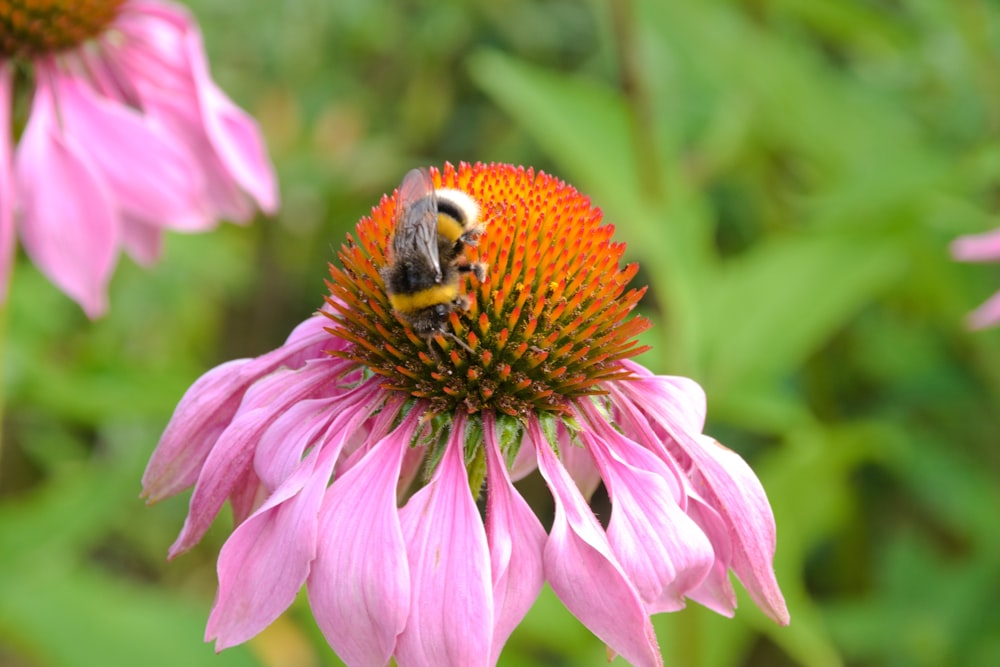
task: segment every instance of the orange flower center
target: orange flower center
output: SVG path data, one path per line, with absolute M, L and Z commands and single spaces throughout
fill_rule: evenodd
M 0 0 L 0 59 L 19 58 L 28 59 L 73 48 L 101 34 L 115 18 L 119 7 L 125 0 Z
M 386 198 L 356 226 L 357 244 L 351 236 L 338 254 L 343 268 L 331 265 L 331 333 L 353 343 L 347 351 L 334 353 L 358 362 L 387 379 L 384 386 L 430 402 L 434 412 L 442 413 L 462 409 L 472 414 L 488 408 L 517 417 L 533 412 L 565 413 L 571 398 L 601 393 L 600 382 L 629 377 L 619 361 L 643 352 L 634 337 L 650 325 L 644 317 L 627 318 L 646 289 L 625 289 L 638 270 L 637 265 L 619 266 L 625 244 L 612 242 L 613 226 L 602 224 L 602 213 L 575 189 L 549 175 L 507 165 L 462 164 L 457 169 L 447 164 L 442 172 L 431 170 L 436 187 L 462 190 L 478 201 L 485 230 L 476 247 L 466 248 L 465 257 L 488 266 L 482 283 L 471 273 L 462 279 L 461 290 L 469 300 L 468 308 L 449 314 L 449 335 L 421 338 L 391 307 L 380 271 L 386 266 L 396 207 L 396 196 Z

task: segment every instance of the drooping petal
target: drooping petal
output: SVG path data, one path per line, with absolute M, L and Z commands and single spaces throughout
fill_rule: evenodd
M 608 388 L 614 411 L 614 420 L 631 439 L 659 457 L 671 474 L 665 478 L 669 485 L 674 496 L 686 511 L 687 488 L 691 485 L 679 463 L 665 451 L 662 435 L 658 435 L 643 412 L 628 396 L 621 388 L 622 383 L 609 383 Z
M 0 305 L 5 303 L 15 247 L 14 220 L 14 212 L 15 208 L 11 136 L 11 114 L 13 89 L 11 65 L 6 61 L 0 61 Z
M 255 450 L 254 459 L 254 469 L 262 483 L 269 489 L 276 489 L 297 468 L 304 453 L 314 446 L 325 430 L 331 429 L 338 432 L 338 452 L 345 439 L 355 431 L 357 424 L 367 418 L 375 409 L 378 402 L 379 382 L 371 380 L 350 391 L 338 392 L 326 397 L 300 401 L 281 414 L 262 435 Z
M 380 440 L 360 462 L 334 481 L 326 492 L 319 518 L 317 554 L 307 581 L 309 601 L 319 627 L 338 656 L 350 666 L 385 665 L 392 654 L 397 638 L 406 624 L 410 608 L 410 577 L 405 546 L 396 503 L 396 487 L 401 459 L 408 448 L 419 411 L 414 408 L 396 430 Z
M 752 470 L 740 456 L 708 436 L 700 436 L 697 441 L 681 441 L 681 446 L 685 448 L 695 461 L 699 475 L 693 480 L 697 491 L 706 498 L 727 525 L 733 547 L 732 568 L 756 604 L 771 618 L 782 625 L 787 625 L 789 621 L 788 611 L 775 577 L 773 562 L 776 545 L 776 532 L 773 514 L 761 483 Z
M 409 620 L 399 637 L 396 652 L 400 667 L 436 667 L 446 665 L 469 667 L 489 665 L 494 623 L 490 559 L 485 530 L 469 486 L 463 456 L 465 419 L 459 413 L 455 419 L 445 453 L 431 481 L 413 496 L 400 512 L 400 520 L 407 548 L 412 594 Z
M 545 574 L 553 590 L 570 612 L 613 650 L 637 667 L 662 666 L 662 661 L 654 632 L 640 596 L 615 558 L 603 530 L 569 476 L 547 444 L 536 420 L 530 419 L 528 425 L 530 435 L 535 440 L 540 472 L 551 490 L 555 503 L 555 517 L 544 552 Z
M 200 96 L 207 134 L 220 159 L 241 188 L 252 196 L 261 210 L 266 214 L 273 215 L 279 207 L 277 183 L 257 122 L 248 114 L 235 105 L 207 76 L 207 71 L 201 75 Z M 196 82 L 199 77 L 196 70 Z
M 951 247 L 952 256 L 961 261 L 974 262 L 1000 261 L 1000 228 L 980 234 L 962 236 L 952 242 Z
M 78 303 L 89 317 L 94 318 L 104 313 L 107 307 L 107 287 L 118 255 L 119 221 L 114 201 L 103 179 L 88 157 L 72 139 L 61 132 L 46 66 L 39 63 L 36 67 L 37 82 L 29 120 L 16 152 L 15 169 L 19 201 L 22 213 L 20 229 L 23 246 L 35 265 L 59 288 Z
M 715 555 L 715 560 L 709 573 L 699 586 L 687 594 L 689 598 L 722 615 L 730 617 L 734 616 L 737 602 L 736 595 L 729 577 L 729 566 L 732 561 L 732 550 L 727 527 L 716 511 L 692 492 L 688 498 L 688 515 L 698 524 L 708 537 Z
M 236 528 L 221 550 L 218 561 L 219 591 L 206 627 L 206 642 L 216 638 L 216 651 L 244 642 L 258 634 L 291 605 L 305 581 L 316 553 L 317 529 L 317 515 L 340 448 L 336 446 L 314 448 L 299 466 L 255 513 Z
M 249 466 L 244 473 L 238 476 L 227 499 L 229 503 L 232 516 L 232 525 L 238 526 L 249 517 L 254 511 L 260 507 L 270 494 L 270 489 L 266 489 L 257 476 L 253 468 Z
M 691 482 L 682 472 L 672 456 L 664 455 L 659 459 L 669 473 L 665 478 L 674 497 L 680 497 L 685 512 L 700 528 L 708 538 L 714 555 L 714 561 L 708 574 L 699 586 L 685 595 L 722 615 L 733 616 L 736 604 L 736 598 L 728 575 L 732 552 L 727 528 L 719 516 L 691 487 Z M 663 443 L 651 428 L 647 418 L 615 382 L 608 386 L 614 408 L 616 422 L 627 434 L 651 453 L 664 453 Z
M 306 320 L 295 329 L 282 347 L 254 359 L 235 360 L 216 367 L 197 380 L 187 391 L 179 403 L 143 475 L 143 496 L 151 503 L 171 496 L 194 484 L 214 444 L 230 423 L 250 385 L 280 367 L 297 368 L 309 358 L 321 356 L 322 350 L 337 347 L 340 343 L 325 331 L 328 318 L 318 315 Z
M 216 213 L 237 222 L 247 221 L 254 214 L 250 198 L 266 213 L 274 213 L 279 205 L 276 180 L 256 122 L 232 103 L 211 79 L 201 36 L 196 24 L 183 8 L 151 2 L 133 2 L 118 23 L 131 40 L 122 50 L 122 60 L 135 80 L 145 108 L 180 137 L 201 165 L 206 203 Z
M 126 217 L 122 220 L 121 231 L 121 244 L 130 257 L 139 265 L 147 267 L 158 261 L 162 254 L 164 233 L 160 228 L 140 222 L 130 218 Z
M 605 422 L 592 405 L 582 402 L 583 409 L 594 430 L 586 429 L 580 434 L 595 458 L 607 486 L 613 507 L 607 534 L 618 560 L 639 592 L 649 613 L 676 611 L 686 606 L 682 598 L 703 582 L 715 560 L 712 544 L 700 528 L 679 506 L 680 491 L 671 488 L 672 474 L 654 454 L 630 441 Z
M 214 220 L 204 214 L 197 199 L 196 181 L 191 178 L 197 167 L 187 152 L 140 113 L 125 105 L 100 96 L 80 80 L 70 76 L 57 74 L 53 76 L 56 97 L 60 102 L 60 118 L 65 130 L 92 160 L 95 168 L 99 170 L 120 211 L 131 219 L 155 226 L 163 226 L 189 230 L 200 230 L 214 225 Z
M 336 361 L 320 359 L 307 362 L 301 369 L 277 371 L 253 384 L 246 393 L 236 415 L 212 447 L 199 474 L 191 499 L 189 512 L 182 530 L 169 552 L 171 559 L 188 549 L 199 541 L 239 482 L 252 468 L 254 449 L 261 436 L 283 412 L 300 401 L 322 396 L 338 375 L 330 370 Z
M 544 583 L 543 556 L 546 537 L 544 528 L 524 499 L 513 486 L 496 437 L 496 424 L 492 412 L 484 412 L 483 417 L 488 483 L 485 528 L 489 547 L 493 589 L 494 625 L 489 664 L 495 664 L 506 641 L 535 601 Z
M 207 630 L 206 639 L 218 637 L 217 650 L 237 644 L 257 634 L 289 606 L 304 583 L 316 551 L 316 527 L 320 504 L 345 441 L 350 437 L 358 423 L 366 419 L 372 409 L 370 405 L 354 410 L 334 399 L 306 399 L 283 414 L 283 418 L 293 413 L 298 406 L 310 403 L 315 409 L 296 415 L 301 419 L 310 421 L 312 425 L 295 431 L 276 419 L 262 440 L 276 430 L 287 446 L 282 458 L 287 460 L 289 451 L 295 455 L 295 462 L 284 460 L 279 466 L 293 466 L 285 473 L 271 476 L 281 481 L 270 486 L 274 491 L 253 515 L 238 524 L 219 557 L 219 592 Z M 312 447 L 304 461 L 300 457 L 307 447 Z M 256 582 L 252 587 L 244 586 L 245 581 Z M 372 392 L 354 392 L 362 397 Z M 273 447 L 266 451 L 278 453 Z
M 776 544 L 774 518 L 764 490 L 757 477 L 741 457 L 700 432 L 689 428 L 691 410 L 684 407 L 698 402 L 698 398 L 688 396 L 683 387 L 674 384 L 646 380 L 644 387 L 634 387 L 632 382 L 619 383 L 622 391 L 654 422 L 666 433 L 682 454 L 690 460 L 692 469 L 689 473 L 694 489 L 718 514 L 726 525 L 733 551 L 732 568 L 758 606 L 775 621 L 782 624 L 788 624 L 788 612 L 773 571 L 773 560 Z
M 981 329 L 995 325 L 1000 323 L 1000 292 L 998 292 L 971 313 L 968 316 L 968 325 L 974 329 Z
M 534 471 L 537 467 L 537 455 L 535 451 L 535 445 L 525 432 L 510 469 L 510 474 L 512 481 L 519 481 Z
M 696 381 L 680 376 L 656 376 L 639 364 L 625 359 L 622 364 L 638 377 L 634 380 L 614 384 L 627 394 L 633 396 L 637 393 L 655 394 L 658 399 L 658 406 L 673 423 L 691 433 L 701 433 L 704 428 L 707 410 L 707 402 L 704 390 Z
M 575 482 L 582 496 L 588 503 L 602 482 L 601 474 L 592 457 L 582 447 L 574 446 L 564 428 L 560 424 L 559 433 L 559 457 L 561 462 Z

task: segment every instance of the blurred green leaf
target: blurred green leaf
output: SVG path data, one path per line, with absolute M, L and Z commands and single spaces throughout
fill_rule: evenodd
M 185 603 L 173 595 L 71 565 L 63 558 L 52 558 L 44 565 L 20 571 L 17 576 L 4 576 L 2 582 L 3 594 L 0 598 L 0 639 L 7 638 L 30 658 L 58 667 L 91 667 L 95 665 L 142 665 L 172 667 L 179 665 L 256 665 L 246 647 L 237 647 L 216 655 L 211 646 L 202 642 L 206 613 L 199 605 Z
M 515 59 L 500 52 L 483 50 L 474 54 L 468 59 L 470 75 L 505 111 L 513 116 L 552 154 L 559 157 L 560 162 L 573 177 L 579 187 L 601 199 L 636 196 L 638 179 L 626 106 L 616 91 L 596 81 L 547 70 Z
M 905 266 L 905 258 L 897 246 L 883 242 L 864 243 L 825 236 L 798 236 L 760 244 L 744 255 L 725 264 L 711 293 L 706 330 L 713 338 L 705 345 L 707 382 L 710 388 L 724 395 L 734 387 L 746 386 L 756 381 L 775 382 L 801 364 L 865 305 L 899 278 Z

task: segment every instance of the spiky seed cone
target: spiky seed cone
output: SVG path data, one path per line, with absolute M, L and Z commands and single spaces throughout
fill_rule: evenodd
M 101 34 L 114 19 L 123 0 L 0 0 L 0 59 L 17 58 L 28 59 L 73 48 Z
M 434 412 L 495 410 L 518 418 L 533 412 L 565 413 L 570 399 L 600 392 L 600 382 L 629 377 L 620 361 L 645 351 L 634 338 L 650 325 L 643 316 L 628 317 L 646 289 L 625 289 L 639 268 L 634 264 L 620 267 L 625 244 L 612 242 L 613 226 L 602 224 L 602 213 L 574 188 L 547 174 L 507 164 L 462 164 L 432 171 L 435 186 L 462 189 L 480 202 L 485 231 L 477 247 L 466 249 L 467 258 L 488 265 L 484 282 L 469 275 L 464 290 L 471 302 L 467 311 L 451 314 L 451 331 L 468 345 L 470 352 L 445 336 L 436 336 L 430 347 L 391 310 L 379 271 L 386 264 L 395 211 L 395 196 L 384 198 L 356 227 L 357 241 L 350 235 L 338 254 L 341 266 L 330 265 L 331 333 L 355 344 L 337 355 L 354 360 L 387 379 L 384 386 L 429 401 Z

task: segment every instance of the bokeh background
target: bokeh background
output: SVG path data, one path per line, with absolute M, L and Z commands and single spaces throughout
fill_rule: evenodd
M 1000 665 L 1000 329 L 971 333 L 964 315 L 1000 287 L 1000 266 L 955 264 L 947 246 L 958 235 L 1000 227 L 1000 8 L 986 0 L 526 1 L 504 0 L 374 3 L 366 0 L 263 2 L 199 0 L 188 3 L 202 26 L 216 79 L 262 126 L 280 177 L 284 208 L 278 218 L 198 236 L 170 236 L 164 261 L 146 273 L 124 259 L 113 281 L 110 315 L 92 323 L 21 256 L 15 271 L 3 345 L 3 449 L 0 464 L 0 665 L 21 667 L 117 665 L 306 667 L 338 664 L 312 622 L 305 599 L 258 639 L 217 656 L 201 639 L 215 588 L 214 560 L 228 529 L 223 518 L 199 547 L 171 564 L 164 557 L 186 513 L 186 496 L 147 509 L 138 498 L 141 471 L 177 401 L 194 379 L 218 362 L 271 350 L 321 303 L 326 265 L 353 224 L 414 165 L 464 161 L 509 161 L 553 172 L 587 193 L 617 227 L 650 290 L 641 307 L 655 324 L 644 340 L 655 347 L 640 360 L 658 372 L 693 376 L 708 391 L 709 432 L 752 462 L 770 496 L 778 525 L 777 569 L 793 619 L 787 629 L 771 625 L 743 595 L 735 620 L 721 618 L 696 606 L 654 620 L 667 664 L 682 667 L 749 665 Z M 504 650 L 501 665 L 607 665 L 605 649 L 546 591 Z

